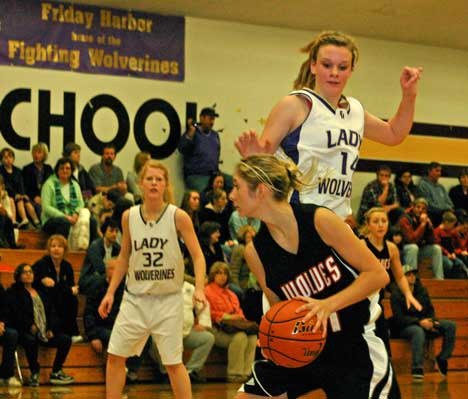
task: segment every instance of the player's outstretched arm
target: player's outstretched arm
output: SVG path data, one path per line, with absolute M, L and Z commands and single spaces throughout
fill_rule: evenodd
M 410 131 L 413 122 L 414 116 L 416 99 L 418 91 L 418 83 L 422 74 L 422 67 L 404 67 L 400 77 L 400 83 L 402 91 L 402 98 L 397 111 L 395 115 L 387 122 L 380 119 L 367 112 L 365 114 L 365 123 L 364 134 L 366 138 L 387 145 L 398 145 L 406 138 Z

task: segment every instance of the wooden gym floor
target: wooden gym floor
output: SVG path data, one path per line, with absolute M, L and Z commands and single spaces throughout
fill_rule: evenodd
M 451 372 L 445 381 L 438 373 L 427 373 L 423 382 L 413 382 L 410 375 L 402 375 L 398 377 L 403 399 L 466 399 L 468 390 L 468 372 Z M 36 388 L 22 387 L 18 388 L 0 387 L 0 399 L 105 399 L 105 388 L 103 384 L 93 385 L 73 385 L 62 387 L 54 387 L 46 385 Z M 128 386 L 122 398 L 131 399 L 168 399 L 173 398 L 169 384 L 136 384 Z M 234 399 L 239 384 L 217 383 L 210 383 L 193 385 L 193 399 Z M 302 399 L 325 399 L 324 393 L 316 392 L 302 397 Z

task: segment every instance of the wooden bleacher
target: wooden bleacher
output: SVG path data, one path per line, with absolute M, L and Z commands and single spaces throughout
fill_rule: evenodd
M 446 280 L 440 281 L 431 279 L 430 264 L 423 264 L 420 273 L 423 277 L 423 283 L 429 291 L 438 317 L 451 319 L 457 322 L 457 339 L 453 356 L 449 361 L 449 370 L 468 370 L 468 313 L 467 309 L 468 301 L 468 280 Z M 104 359 L 95 354 L 88 343 L 73 344 L 64 367 L 66 371 L 75 377 L 77 383 L 104 383 Z M 1 263 L 5 265 L 11 265 L 10 271 L 1 271 L 0 276 L 2 284 L 6 287 L 13 281 L 12 268 L 22 262 L 28 262 L 32 263 L 45 254 L 45 250 L 40 247 L 40 242 L 46 243 L 42 233 L 32 232 L 20 232 L 20 240 L 27 245 L 27 249 L 21 250 L 0 249 Z M 398 373 L 409 373 L 411 365 L 411 351 L 410 344 L 404 339 L 392 339 L 391 344 L 394 367 Z M 225 377 L 226 371 L 226 350 L 213 348 L 205 366 L 205 374 L 211 379 L 220 379 Z M 41 366 L 41 382 L 46 383 L 53 362 L 55 351 L 49 349 L 41 348 L 39 362 Z M 144 381 L 151 381 L 154 377 L 154 364 L 147 358 L 139 372 L 139 380 Z M 77 281 L 85 253 L 81 252 L 69 252 L 68 259 L 73 267 Z M 435 369 L 434 356 L 440 351 L 441 339 L 436 339 L 426 360 L 425 367 L 426 371 L 431 371 Z M 78 326 L 83 333 L 82 316 L 84 311 L 85 297 L 79 296 Z M 20 348 L 20 362 L 25 378 L 29 376 L 26 359 Z M 388 298 L 384 303 L 385 313 L 388 316 L 392 314 Z

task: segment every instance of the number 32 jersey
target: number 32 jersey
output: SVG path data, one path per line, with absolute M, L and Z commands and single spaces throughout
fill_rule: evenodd
M 131 244 L 131 251 L 126 282 L 126 287 L 129 292 L 135 295 L 161 295 L 178 292 L 182 289 L 184 272 L 183 256 L 180 247 L 175 222 L 175 213 L 178 208 L 174 205 L 168 204 L 157 221 L 148 222 L 144 220 L 140 205 L 131 207 L 129 211 L 129 228 Z
M 345 108 L 340 107 L 335 110 L 329 103 L 318 94 L 308 89 L 292 91 L 291 95 L 296 95 L 304 97 L 312 104 L 310 113 L 302 124 L 283 139 L 276 155 L 280 158 L 286 157 L 292 160 L 298 167 L 302 174 L 301 180 L 308 185 L 300 193 L 294 192 L 290 202 L 312 203 L 328 207 L 343 218 L 352 213 L 351 207 L 352 177 L 359 158 L 359 152 L 364 132 L 364 110 L 358 99 L 342 97 L 340 104 L 345 103 Z

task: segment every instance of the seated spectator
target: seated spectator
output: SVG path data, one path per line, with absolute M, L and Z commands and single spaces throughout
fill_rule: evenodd
M 435 242 L 442 247 L 443 260 L 444 274 L 446 278 L 468 278 L 468 269 L 463 261 L 457 256 L 453 243 L 453 235 L 457 221 L 456 215 L 452 212 L 448 211 L 442 215 L 442 223 L 434 230 Z
M 90 210 L 93 217 L 97 222 L 97 226 L 99 229 L 102 224 L 107 218 L 112 217 L 113 211 L 118 200 L 123 197 L 120 190 L 116 189 L 112 189 L 107 192 L 102 192 L 97 194 L 90 199 L 88 203 L 88 207 Z
M 85 204 L 93 195 L 97 194 L 94 184 L 85 168 L 80 164 L 81 146 L 75 143 L 71 142 L 66 144 L 63 153 L 63 157 L 70 158 L 73 163 L 74 168 L 73 172 L 73 176 L 79 184 Z
M 67 241 L 62 235 L 52 235 L 47 242 L 47 255 L 36 261 L 32 267 L 34 271 L 35 278 L 34 282 L 37 289 L 44 293 L 55 308 L 64 333 L 71 336 L 74 343 L 83 341 L 79 333 L 76 319 L 78 311 L 78 302 L 77 297 L 79 289 L 75 282 L 73 269 L 71 264 L 65 259 L 68 251 L 68 246 Z
M 200 245 L 204 255 L 206 263 L 206 274 L 208 274 L 212 265 L 216 262 L 224 262 L 225 260 L 224 254 L 220 242 L 219 244 L 220 230 L 220 225 L 215 222 L 208 221 L 203 223 L 200 227 L 198 238 L 199 238 Z
M 50 376 L 50 383 L 56 385 L 65 385 L 73 383 L 74 379 L 63 372 L 62 367 L 67 357 L 72 342 L 70 336 L 63 333 L 56 315 L 54 306 L 43 292 L 37 289 L 34 283 L 34 271 L 28 263 L 22 263 L 15 269 L 14 278 L 15 282 L 7 291 L 13 327 L 18 331 L 20 345 L 24 348 L 31 372 L 31 376 L 27 384 L 31 386 L 38 386 L 40 367 L 38 360 L 38 352 L 39 346 L 53 347 L 57 349 Z
M 200 217 L 200 223 L 207 221 L 213 221 L 219 223 L 220 227 L 220 243 L 228 248 L 232 247 L 234 243 L 231 239 L 229 231 L 229 221 L 232 211 L 232 204 L 228 200 L 226 192 L 223 190 L 217 190 L 213 192 L 212 201 L 200 210 L 199 219 Z
M 402 169 L 395 174 L 395 181 L 394 179 L 397 195 L 397 200 L 402 208 L 405 210 L 412 206 L 415 199 L 421 197 L 418 187 L 414 183 L 412 179 L 412 172 L 407 169 Z
M 73 162 L 68 158 L 60 158 L 57 162 L 53 173 L 43 185 L 41 193 L 42 209 L 42 228 L 48 235 L 59 234 L 70 240 L 70 248 L 73 250 L 86 250 L 90 241 L 96 236 L 96 222 L 91 218 L 90 211 L 84 207 L 84 203 L 79 184 L 72 178 L 73 168 Z
M 129 171 L 127 174 L 126 181 L 129 192 L 133 194 L 135 204 L 140 204 L 142 201 L 142 195 L 139 182 L 139 174 L 142 168 L 147 161 L 151 158 L 151 154 L 147 152 L 142 151 L 137 153 L 135 157 L 134 162 L 133 171 Z
M 103 237 L 97 238 L 89 247 L 80 272 L 79 283 L 79 292 L 85 295 L 88 295 L 95 290 L 97 284 L 100 284 L 101 280 L 105 279 L 106 268 L 105 265 L 106 260 L 116 257 L 120 251 L 120 246 L 117 242 L 118 226 L 116 222 L 108 217 L 101 227 L 101 230 Z
M 191 351 L 190 357 L 185 364 L 189 376 L 192 383 L 199 383 L 206 382 L 206 378 L 201 373 L 207 358 L 214 344 L 215 340 L 212 330 L 212 326 L 209 302 L 201 307 L 194 307 L 193 303 L 194 285 L 184 281 L 183 288 L 184 302 L 183 347 Z M 153 353 L 156 362 L 159 366 L 159 370 L 161 374 L 166 375 L 167 373 L 161 361 L 156 345 L 153 344 Z
M 128 192 L 127 184 L 124 179 L 122 169 L 114 164 L 116 153 L 115 146 L 112 144 L 106 144 L 103 149 L 101 162 L 93 165 L 89 170 L 89 174 L 95 186 L 97 193 L 108 191 L 115 188 L 119 189 L 124 196 L 133 202 L 135 201 L 132 194 Z
M 361 226 L 365 221 L 365 216 L 368 210 L 374 207 L 382 207 L 389 216 L 391 224 L 395 224 L 402 212 L 398 211 L 399 205 L 397 199 L 397 195 L 395 187 L 390 181 L 391 175 L 391 170 L 389 166 L 385 165 L 380 165 L 377 170 L 377 178 L 366 185 L 363 191 L 361 202 L 358 212 L 358 222 Z
M 461 219 L 458 227 L 454 229 L 452 235 L 455 252 L 459 258 L 463 261 L 465 265 L 468 265 L 468 215 L 464 215 Z
M 205 294 L 211 309 L 211 317 L 215 330 L 215 344 L 216 346 L 228 349 L 227 382 L 245 382 L 250 374 L 255 354 L 257 338 L 257 334 L 249 334 L 244 331 L 229 333 L 222 330 L 221 325 L 223 320 L 231 320 L 235 319 L 246 320 L 238 299 L 235 293 L 228 288 L 230 277 L 229 267 L 224 262 L 216 262 L 212 267 L 209 273 L 208 283 L 205 288 Z
M 25 193 L 24 185 L 21 170 L 14 165 L 15 155 L 13 150 L 9 148 L 3 148 L 0 152 L 1 163 L 0 168 L 0 174 L 3 176 L 4 184 L 10 198 L 14 199 L 15 211 L 14 215 L 19 215 L 21 219 L 18 225 L 19 228 L 27 228 L 29 224 L 28 214 L 35 228 L 40 226 L 40 221 L 33 205 L 29 197 Z M 16 216 L 15 217 L 13 222 L 17 221 Z
M 232 253 L 230 263 L 231 284 L 236 286 L 244 292 L 249 288 L 255 288 L 250 286 L 252 279 L 250 271 L 244 256 L 245 246 L 252 241 L 256 234 L 255 228 L 249 225 L 244 225 L 239 230 L 237 242 L 240 243 L 234 247 Z M 232 286 L 230 286 L 231 290 Z
M 443 341 L 441 351 L 436 358 L 437 363 L 439 370 L 442 375 L 446 376 L 448 371 L 448 360 L 452 354 L 455 342 L 456 324 L 452 321 L 436 318 L 433 305 L 426 289 L 417 277 L 416 273 L 417 269 L 409 265 L 404 265 L 403 269 L 414 297 L 415 297 L 422 306 L 422 309 L 418 311 L 412 305 L 408 308 L 406 300 L 401 291 L 395 289 L 391 296 L 391 304 L 394 324 L 400 336 L 411 341 L 412 353 L 412 364 L 411 372 L 414 379 L 419 380 L 424 379 L 424 371 L 423 367 L 425 343 L 427 339 L 442 336 Z
M 51 166 L 46 163 L 49 151 L 47 145 L 44 143 L 40 142 L 32 146 L 31 152 L 33 160 L 34 161 L 23 167 L 22 172 L 25 193 L 30 200 L 35 209 L 38 218 L 41 214 L 41 190 L 42 186 L 49 176 L 53 174 L 53 170 Z
M 218 171 L 213 173 L 210 177 L 207 185 L 204 189 L 200 194 L 201 200 L 201 207 L 205 207 L 208 203 L 212 202 L 214 190 L 222 190 L 226 191 L 224 177 L 223 173 Z
M 423 176 L 421 179 L 418 187 L 422 196 L 428 201 L 428 214 L 434 225 L 437 226 L 441 223 L 442 214 L 447 210 L 454 211 L 454 206 L 444 186 L 438 182 L 442 174 L 442 165 L 437 162 L 431 162 L 428 167 L 427 176 Z
M 430 257 L 432 262 L 432 269 L 435 279 L 444 279 L 442 255 L 441 247 L 435 243 L 434 230 L 431 220 L 427 214 L 427 201 L 423 198 L 419 198 L 414 201 L 413 206 L 400 218 L 400 227 L 404 238 L 403 255 L 403 263 L 408 264 L 417 270 L 418 266 L 418 259 L 424 257 Z
M 461 213 L 468 214 L 468 168 L 463 168 L 460 172 L 458 177 L 460 184 L 452 187 L 449 192 L 449 196 L 453 203 L 455 211 L 459 216 Z
M 7 192 L 5 189 L 3 178 L 0 173 L 0 248 L 9 248 L 14 249 L 23 248 L 23 245 L 17 245 L 14 232 L 13 213 L 14 204 L 13 200 L 9 197 Z
M 245 216 L 243 217 L 240 216 L 238 211 L 234 210 L 231 215 L 228 222 L 229 226 L 230 238 L 233 240 L 237 240 L 239 233 L 241 227 L 249 225 L 254 228 L 255 232 L 259 231 L 261 223 L 260 220 L 250 217 Z
M 181 202 L 181 209 L 187 212 L 191 219 L 194 226 L 195 232 L 198 233 L 200 225 L 199 217 L 200 203 L 200 195 L 196 190 L 191 190 L 185 192 Z
M 6 292 L 0 283 L 0 344 L 3 348 L 2 355 L 2 361 L 0 367 L 0 385 L 6 385 L 12 387 L 18 387 L 22 385 L 20 381 L 14 376 L 15 355 L 18 339 L 18 332 L 12 327 Z

